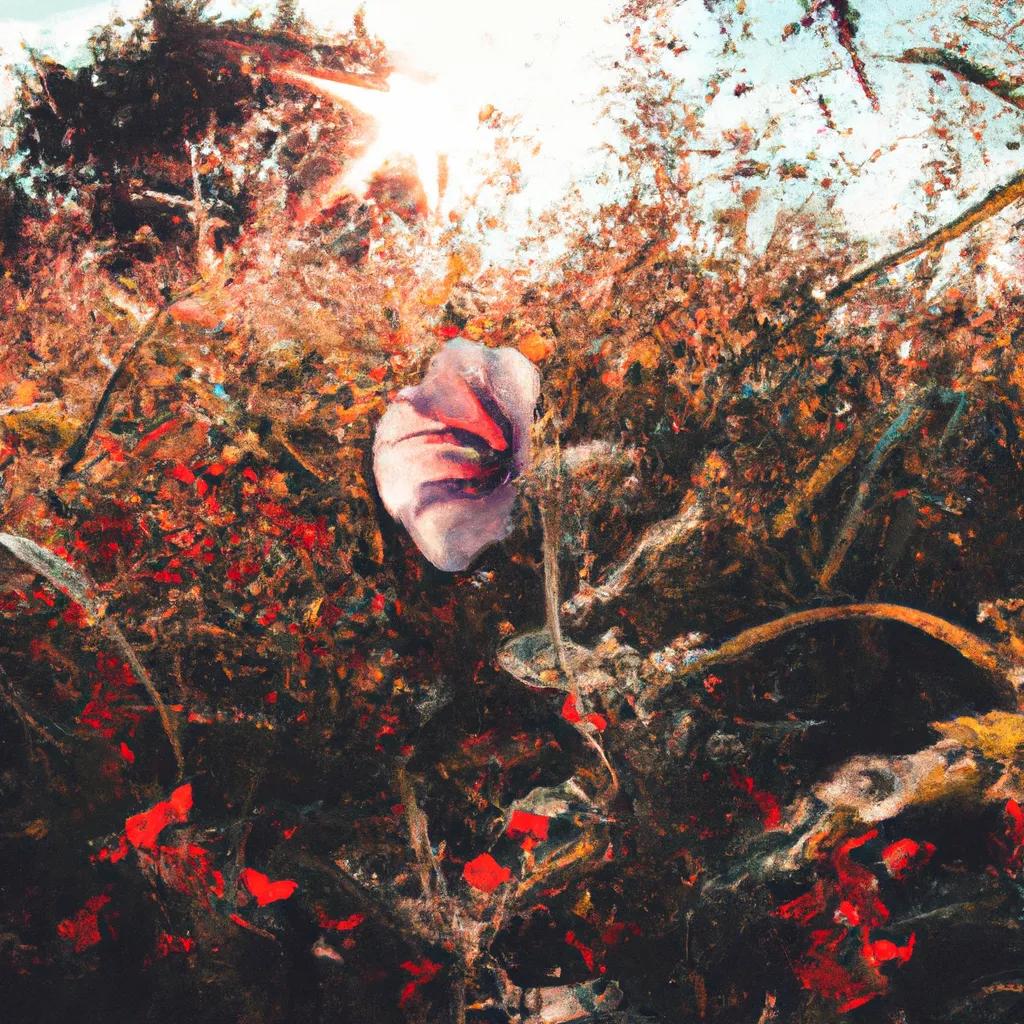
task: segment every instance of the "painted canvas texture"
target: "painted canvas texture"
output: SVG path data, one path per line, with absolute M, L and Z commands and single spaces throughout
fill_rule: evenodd
M 247 3 L 242 0 L 10 0 L 0 5 L 0 994 L 3 1021 L 286 1024 L 1015 1024 L 1024 1019 L 1024 491 L 1024 157 L 1024 7 L 1012 0 L 532 0 L 516 6 L 443 0 Z

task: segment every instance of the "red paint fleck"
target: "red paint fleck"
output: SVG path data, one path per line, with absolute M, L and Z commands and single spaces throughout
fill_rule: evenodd
M 278 694 L 275 692 L 271 692 L 265 695 L 266 702 L 272 704 L 277 702 L 278 698 Z
M 996 840 L 1002 851 L 1005 869 L 1012 875 L 1017 875 L 1024 863 L 1024 813 L 1017 801 L 1010 799 L 1005 806 L 1006 830 L 1006 842 Z
M 502 884 L 510 880 L 512 870 L 499 864 L 490 854 L 484 853 L 465 864 L 463 874 L 466 881 L 475 889 L 490 894 Z
M 122 756 L 129 764 L 133 764 L 135 760 L 135 753 L 128 747 L 126 743 L 122 742 L 120 745 L 120 751 Z
M 595 728 L 599 732 L 604 732 L 607 727 L 607 720 L 601 715 L 597 713 L 592 713 L 587 715 L 585 720 Z
M 567 931 L 565 938 L 566 943 L 579 951 L 589 971 L 593 971 L 594 967 L 595 959 L 593 950 L 578 939 L 573 931 Z
M 782 918 L 794 920 L 801 924 L 806 924 L 815 917 L 825 912 L 826 906 L 824 882 L 818 881 L 812 889 L 793 900 L 776 908 L 774 915 Z
M 379 614 L 383 612 L 385 608 L 386 602 L 384 595 L 376 593 L 372 599 L 371 604 L 371 609 L 374 614 Z
M 322 913 L 319 920 L 319 927 L 342 932 L 351 931 L 358 927 L 365 919 L 364 915 L 360 913 L 355 913 L 344 919 L 331 919 Z
M 781 819 L 781 813 L 777 798 L 769 792 L 755 789 L 754 778 L 741 776 L 734 767 L 730 765 L 730 773 L 733 783 L 751 797 L 763 816 L 765 829 L 769 830 L 779 826 Z
M 84 628 L 88 623 L 88 615 L 84 607 L 80 604 L 76 602 L 72 602 L 65 610 L 63 614 L 63 619 L 68 624 L 80 628 Z
M 129 697 L 129 691 L 135 687 L 135 680 L 130 667 L 116 658 L 100 653 L 97 657 L 96 681 L 92 685 L 90 699 L 79 716 L 79 720 L 99 732 L 104 738 L 111 739 L 120 727 L 137 725 L 141 718 L 137 710 L 128 710 L 124 703 Z
M 849 1000 L 841 1004 L 838 1008 L 838 1013 L 845 1013 L 866 1004 L 874 998 L 878 993 L 873 992 Z
M 159 938 L 157 942 L 156 952 L 157 956 L 163 958 L 175 952 L 188 953 L 192 951 L 195 947 L 195 942 L 192 938 L 177 936 L 167 933 L 163 933 Z
M 288 879 L 271 881 L 267 875 L 250 868 L 246 868 L 241 871 L 239 878 L 246 888 L 256 899 L 258 906 L 264 906 L 270 903 L 290 898 L 298 888 L 298 882 Z
M 173 791 L 169 799 L 158 803 L 149 810 L 129 818 L 125 824 L 126 839 L 135 847 L 153 850 L 160 832 L 170 824 L 177 824 L 185 822 L 193 805 L 192 784 L 186 784 Z
M 157 440 L 172 430 L 178 423 L 177 419 L 173 418 L 160 425 L 140 439 L 132 454 L 137 454 L 141 452 L 143 448 Z
M 830 855 L 823 853 L 819 858 L 820 877 L 808 893 L 776 909 L 775 916 L 791 919 L 806 927 L 816 919 L 822 924 L 810 932 L 808 949 L 793 963 L 794 973 L 804 988 L 834 1002 L 841 1013 L 854 1008 L 887 991 L 889 980 L 880 968 L 889 962 L 906 963 L 912 955 L 916 936 L 912 934 L 903 945 L 888 939 L 872 939 L 871 931 L 888 921 L 889 912 L 878 896 L 878 880 L 868 868 L 852 860 L 851 853 L 877 837 L 877 831 L 872 831 L 840 843 Z M 904 857 L 918 857 L 924 848 L 907 839 L 886 848 L 883 861 L 904 867 Z
M 876 967 L 884 962 L 896 960 L 902 963 L 908 962 L 912 956 L 916 935 L 912 932 L 906 945 L 900 946 L 890 940 L 884 939 L 864 943 L 863 952 L 865 959 L 871 966 Z
M 935 846 L 927 842 L 920 844 L 910 839 L 902 839 L 886 847 L 882 852 L 882 859 L 890 876 L 899 879 L 906 877 L 912 869 L 926 866 L 935 850 Z
M 110 895 L 100 894 L 89 899 L 83 908 L 74 915 L 60 922 L 57 927 L 57 932 L 61 937 L 73 941 L 75 953 L 81 952 L 102 941 L 98 926 L 98 913 L 110 900 Z
M 569 694 L 564 701 L 561 711 L 561 715 L 563 719 L 570 723 L 575 724 L 581 721 L 581 716 L 578 707 L 577 699 L 575 694 Z
M 404 1006 L 415 994 L 417 987 L 427 984 L 432 981 L 441 970 L 442 965 L 432 962 L 427 957 L 423 957 L 416 963 L 407 961 L 401 964 L 401 968 L 413 976 L 413 980 L 406 983 L 402 990 L 399 1005 Z
M 511 816 L 507 830 L 507 834 L 512 838 L 517 838 L 523 836 L 529 836 L 538 841 L 543 841 L 548 839 L 550 819 L 545 816 L 519 810 L 514 810 Z
M 860 912 L 857 907 L 847 899 L 840 902 L 834 918 L 836 922 L 850 926 L 858 926 L 861 922 Z

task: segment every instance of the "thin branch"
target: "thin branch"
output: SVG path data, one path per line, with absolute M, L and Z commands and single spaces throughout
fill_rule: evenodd
M 949 223 L 933 231 L 920 240 L 902 248 L 861 269 L 825 293 L 822 299 L 808 303 L 800 313 L 787 323 L 777 327 L 765 324 L 764 335 L 755 348 L 748 349 L 749 359 L 735 366 L 748 366 L 759 357 L 774 349 L 781 339 L 800 329 L 807 329 L 824 322 L 834 310 L 844 304 L 851 294 L 874 283 L 888 272 L 915 258 L 934 252 L 965 234 L 1011 205 L 1024 199 L 1024 172 L 1020 172 L 1003 185 L 995 187 L 980 201 L 970 206 Z
M 999 99 L 1019 110 L 1024 111 L 1024 96 L 1014 95 L 1024 82 L 1019 79 L 1005 79 L 990 68 L 979 65 L 947 50 L 925 47 L 907 49 L 901 56 L 881 58 L 902 64 L 929 66 L 939 68 L 951 74 L 958 79 L 980 87 L 994 95 Z
M 442 891 L 444 881 L 440 866 L 430 843 L 427 818 L 418 804 L 412 783 L 405 771 L 399 771 L 399 790 L 405 810 L 411 845 L 417 859 L 422 894 L 424 899 L 432 902 L 439 895 L 445 895 Z M 435 903 L 434 908 L 439 917 L 439 911 Z
M 571 691 L 578 699 L 578 689 L 567 658 L 561 630 L 559 550 L 561 535 L 563 484 L 562 477 L 562 465 L 559 436 L 560 428 L 550 410 L 534 429 L 538 432 L 546 426 L 553 428 L 553 442 L 549 449 L 542 450 L 541 456 L 550 451 L 549 465 L 545 466 L 541 476 L 538 502 L 542 526 L 543 586 L 547 629 L 551 639 L 557 667 L 569 683 Z
M 0 677 L 3 681 L 4 697 L 21 720 L 25 726 L 27 731 L 33 731 L 43 740 L 53 746 L 63 754 L 68 755 L 68 747 L 56 739 L 26 708 L 13 682 L 4 668 L 0 665 Z
M 570 683 L 574 678 L 567 660 L 561 629 L 559 603 L 560 579 L 558 561 L 558 541 L 561 525 L 561 510 L 557 506 L 557 497 L 547 488 L 541 499 L 541 510 L 544 581 L 544 592 L 547 626 L 552 642 L 557 666 Z
M 576 727 L 578 732 L 582 735 L 585 741 L 596 753 L 610 776 L 610 786 L 608 791 L 600 795 L 601 803 L 607 807 L 613 802 L 618 794 L 620 786 L 618 776 L 607 755 L 602 742 L 599 737 L 588 731 L 581 722 Z
M 1008 182 L 991 190 L 985 198 L 969 207 L 950 223 L 937 229 L 921 239 L 860 270 L 827 292 L 824 299 L 788 326 L 790 330 L 798 324 L 829 312 L 846 299 L 849 294 L 870 284 L 889 271 L 914 258 L 934 251 L 953 241 L 1014 203 L 1024 199 L 1024 172 L 1020 172 Z
M 772 525 L 772 536 L 778 539 L 797 526 L 797 516 L 812 503 L 855 458 L 860 447 L 861 437 L 858 425 L 853 435 L 835 446 L 819 458 L 813 473 L 807 478 L 798 482 L 794 488 L 794 492 L 781 512 L 776 515 Z

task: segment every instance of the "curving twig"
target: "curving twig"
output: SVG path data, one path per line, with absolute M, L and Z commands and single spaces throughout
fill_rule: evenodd
M 1009 693 L 1016 698 L 1021 679 L 1021 666 L 999 648 L 966 629 L 930 613 L 900 605 L 881 603 L 865 603 L 811 609 L 792 613 L 764 624 L 747 629 L 712 651 L 702 654 L 682 666 L 672 679 L 702 672 L 713 666 L 734 660 L 765 644 L 792 632 L 824 622 L 863 619 L 901 622 L 919 630 L 951 647 L 967 660 L 1009 684 Z M 654 682 L 646 692 L 652 695 L 670 682 Z
M 134 341 L 123 354 L 103 390 L 88 424 L 67 450 L 64 463 L 60 470 L 60 479 L 64 480 L 74 473 L 85 454 L 86 450 L 102 419 L 112 396 L 119 387 L 135 357 L 161 325 L 173 305 L 197 292 L 206 282 L 199 279 L 178 295 L 172 297 L 154 312 Z

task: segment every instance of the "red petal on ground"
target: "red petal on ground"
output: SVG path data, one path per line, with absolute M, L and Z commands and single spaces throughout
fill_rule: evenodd
M 466 881 L 473 887 L 483 892 L 490 894 L 499 886 L 511 879 L 511 870 L 499 864 L 490 854 L 484 853 L 466 863 L 463 874 Z
M 573 694 L 569 694 L 566 699 L 561 710 L 561 716 L 568 722 L 575 724 L 581 721 L 581 716 L 577 704 L 577 697 Z
M 549 824 L 549 818 L 545 816 L 514 809 L 506 832 L 510 838 L 529 837 L 542 842 L 548 838 Z
M 188 814 L 192 807 L 192 784 L 185 784 L 174 791 L 169 799 L 158 803 L 149 810 L 129 818 L 125 824 L 125 831 L 128 841 L 137 848 L 154 849 L 158 835 L 168 825 L 181 823 L 187 820 Z
M 273 902 L 290 898 L 298 888 L 298 882 L 288 879 L 271 881 L 267 875 L 250 868 L 244 868 L 240 874 L 239 879 L 261 907 Z
M 902 839 L 886 847 L 882 852 L 882 859 L 890 876 L 899 879 L 903 878 L 915 867 L 922 867 L 927 864 L 935 850 L 935 845 L 928 843 L 920 844 L 910 839 Z

